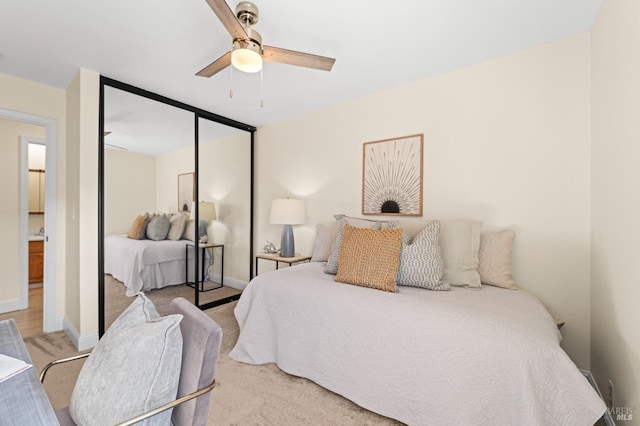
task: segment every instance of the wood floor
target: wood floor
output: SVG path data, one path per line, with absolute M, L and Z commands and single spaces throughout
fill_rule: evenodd
M 43 333 L 43 288 L 33 288 L 29 290 L 29 305 L 28 309 L 16 311 L 0 314 L 0 320 L 11 318 L 14 319 L 23 338 L 39 335 Z M 113 288 L 113 290 L 107 292 L 107 302 L 106 311 L 111 320 L 104 323 L 108 326 L 128 305 L 134 299 L 124 296 L 124 285 L 107 275 L 106 283 L 108 289 Z M 169 301 L 175 297 L 182 296 L 193 302 L 193 297 L 194 291 L 191 287 L 183 286 L 172 286 L 165 289 L 157 290 L 153 290 L 146 295 L 153 294 L 154 303 L 162 303 L 161 295 L 166 294 L 166 305 L 168 306 Z M 240 291 L 230 287 L 226 287 L 217 290 L 200 294 L 200 303 L 206 303 L 234 295 L 239 295 Z M 119 298 L 125 300 L 116 303 L 114 299 L 111 304 L 111 298 Z
M 41 334 L 43 333 L 43 288 L 29 289 L 29 305 L 28 309 L 10 312 L 8 313 L 0 314 L 0 320 L 11 318 L 14 319 L 23 338 L 29 337 Z

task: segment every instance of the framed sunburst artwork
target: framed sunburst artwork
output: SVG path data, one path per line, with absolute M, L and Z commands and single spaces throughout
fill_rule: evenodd
M 363 148 L 363 172 L 362 215 L 389 215 L 422 216 L 423 170 L 423 134 L 419 134 L 396 138 L 364 143 Z

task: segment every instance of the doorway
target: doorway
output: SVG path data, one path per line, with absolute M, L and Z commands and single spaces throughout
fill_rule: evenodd
M 44 215 L 44 225 L 45 231 L 42 237 L 44 249 L 48 256 L 44 259 L 43 276 L 44 287 L 43 292 L 43 315 L 41 331 L 49 332 L 62 329 L 62 317 L 58 318 L 56 314 L 56 222 L 57 214 L 56 195 L 57 189 L 56 180 L 57 172 L 56 168 L 57 138 L 57 121 L 49 118 L 0 108 L 0 119 L 4 120 L 5 127 L 11 124 L 18 126 L 41 126 L 44 130 L 41 142 L 46 142 L 47 150 L 45 165 L 47 172 L 47 178 L 44 182 L 45 193 L 43 210 L 48 213 Z M 22 141 L 16 136 L 14 146 L 11 140 L 3 142 L 3 151 L 14 150 L 20 159 L 19 172 L 14 175 L 20 177 L 12 179 L 10 184 L 19 194 L 18 208 L 10 214 L 9 223 L 18 228 L 18 236 L 10 241 L 4 241 L 8 246 L 13 247 L 13 252 L 17 252 L 18 260 L 14 265 L 18 265 L 18 270 L 4 271 L 17 277 L 18 287 L 3 295 L 0 305 L 0 312 L 4 313 L 27 309 L 29 302 L 28 294 L 29 224 L 28 175 L 28 142 Z

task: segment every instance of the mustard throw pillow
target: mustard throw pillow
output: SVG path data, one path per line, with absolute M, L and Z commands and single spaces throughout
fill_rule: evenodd
M 133 239 L 140 240 L 145 238 L 146 234 L 146 229 L 148 222 L 149 218 L 147 214 L 143 215 L 140 215 L 135 218 L 131 226 L 127 237 Z
M 397 290 L 395 280 L 398 272 L 402 235 L 402 228 L 394 228 L 379 230 L 364 228 L 356 228 L 349 225 L 344 225 L 343 239 L 340 250 L 338 270 L 335 281 L 392 292 Z

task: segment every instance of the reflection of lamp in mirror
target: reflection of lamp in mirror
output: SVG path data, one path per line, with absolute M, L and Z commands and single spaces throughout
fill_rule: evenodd
M 198 235 L 198 240 L 207 235 L 207 224 L 208 222 L 216 219 L 215 203 L 211 202 L 207 202 L 201 201 L 199 204 L 199 212 Z M 195 202 L 192 202 L 191 212 L 190 215 L 190 219 L 195 220 Z
M 272 202 L 270 217 L 270 224 L 284 224 L 282 233 L 280 255 L 283 257 L 295 257 L 294 235 L 293 234 L 292 225 L 296 225 L 303 224 L 306 220 L 306 214 L 303 200 L 296 200 L 295 199 L 274 199 Z

